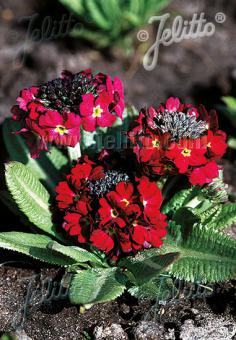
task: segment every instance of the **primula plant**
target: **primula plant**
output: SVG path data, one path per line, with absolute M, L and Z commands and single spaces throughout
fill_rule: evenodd
M 133 296 L 155 298 L 162 296 L 163 290 L 174 290 L 174 278 L 201 284 L 208 284 L 236 278 L 236 242 L 222 231 L 236 221 L 236 204 L 228 202 L 227 189 L 222 180 L 222 168 L 216 163 L 224 155 L 227 146 L 225 133 L 219 129 L 216 111 L 207 112 L 205 108 L 181 103 L 178 98 L 169 98 L 166 103 L 154 108 L 142 109 L 139 114 L 134 108 L 125 107 L 122 83 L 118 77 L 114 78 L 100 73 L 94 74 L 87 70 L 76 74 L 63 72 L 62 77 L 42 85 L 22 90 L 13 109 L 13 119 L 4 122 L 3 135 L 10 159 L 5 166 L 6 191 L 1 192 L 1 199 L 26 225 L 30 232 L 11 231 L 0 233 L 0 247 L 19 252 L 39 260 L 65 268 L 62 284 L 68 288 L 68 297 L 72 303 L 87 305 L 109 301 L 118 297 L 126 290 Z M 119 148 L 96 150 L 92 147 L 98 133 L 111 136 L 118 142 L 121 133 L 128 137 L 127 148 Z

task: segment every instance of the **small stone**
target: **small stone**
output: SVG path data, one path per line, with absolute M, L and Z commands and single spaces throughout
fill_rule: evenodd
M 20 330 L 16 331 L 14 334 L 13 332 L 13 337 L 14 337 L 18 340 L 33 340 L 29 337 L 28 337 L 24 330 Z
M 103 327 L 105 326 L 99 326 L 95 327 L 94 332 L 94 339 L 97 340 L 115 340 L 113 339 L 120 340 L 128 340 L 128 336 L 124 330 L 122 329 L 121 325 L 113 323 L 111 326 Z
M 164 330 L 163 326 L 157 324 L 157 323 L 150 321 L 143 321 L 141 322 L 140 322 L 136 328 L 135 327 L 134 334 L 135 340 L 165 340 L 164 331 Z
M 203 313 L 205 314 L 200 314 L 196 317 L 195 322 L 190 319 L 186 320 L 181 327 L 180 339 L 183 340 L 215 340 L 230 340 L 234 338 L 236 334 L 236 322 L 232 318 L 224 316 L 218 316 L 207 313 Z
M 122 305 L 121 303 L 120 309 L 123 314 L 129 314 L 130 312 L 130 308 L 127 304 L 123 303 Z

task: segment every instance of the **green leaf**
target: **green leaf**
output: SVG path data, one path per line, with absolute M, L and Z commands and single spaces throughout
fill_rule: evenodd
M 82 0 L 58 0 L 70 10 L 78 15 L 83 15 L 84 13 L 84 8 L 82 2 Z
M 72 32 L 75 37 L 77 36 L 93 43 L 99 48 L 106 48 L 121 41 L 124 41 L 138 28 L 148 24 L 148 19 L 157 13 L 163 8 L 168 5 L 169 0 L 154 0 L 150 1 L 140 0 L 128 0 L 124 1 L 118 0 L 106 0 L 102 1 L 98 0 L 60 0 L 60 2 L 75 14 L 83 24 L 81 28 L 75 26 Z M 135 33 L 132 37 L 136 38 Z
M 164 255 L 160 254 L 159 249 L 155 248 L 141 252 L 135 256 L 131 256 L 126 258 L 122 260 L 118 263 L 119 267 L 127 269 L 126 275 L 138 285 L 142 285 L 155 278 L 172 263 L 177 260 L 179 254 L 177 251 L 164 254 Z M 132 276 L 129 276 L 131 272 Z
M 168 202 L 164 204 L 162 208 L 162 212 L 165 214 L 169 214 L 169 213 L 173 214 L 176 211 L 181 208 L 190 201 L 193 197 L 199 193 L 199 188 L 194 186 L 192 188 L 188 189 L 184 189 L 177 192 Z
M 125 289 L 125 278 L 119 270 L 115 267 L 111 268 L 103 269 L 92 269 L 79 271 L 76 275 L 73 276 L 69 290 L 69 297 L 71 302 L 75 304 L 90 304 L 106 302 L 115 299 L 123 293 Z
M 0 235 L 0 247 L 12 251 L 16 251 L 34 258 L 47 263 L 63 266 L 68 266 L 74 264 L 76 261 L 65 255 L 57 253 L 47 248 L 47 244 L 53 240 L 49 237 L 44 235 L 34 234 L 19 232 L 2 232 Z
M 225 96 L 223 97 L 222 98 L 222 99 L 227 106 L 228 108 L 229 109 L 235 112 L 236 115 L 236 98 L 229 96 Z
M 60 254 L 63 254 L 74 260 L 76 263 L 91 262 L 96 264 L 103 265 L 103 263 L 99 258 L 99 257 L 88 251 L 82 248 L 75 246 L 64 246 L 55 241 L 51 241 L 47 246 L 47 248 L 52 250 Z
M 184 207 L 182 207 L 176 211 L 173 217 L 173 218 L 177 224 L 182 226 L 182 231 L 183 229 L 186 237 L 186 235 L 191 229 L 194 224 L 200 222 L 200 217 L 195 214 L 194 215 L 195 210 L 190 208 Z
M 32 223 L 40 229 L 53 236 L 57 236 L 54 230 L 53 225 L 51 213 L 49 207 L 49 201 L 50 197 L 47 191 L 40 182 L 31 172 L 26 166 L 18 162 L 11 162 L 6 165 L 6 171 L 5 173 L 7 186 L 14 200 L 20 209 L 22 213 L 24 213 Z
M 223 204 L 217 204 L 216 205 L 205 211 L 200 214 L 199 216 L 201 220 L 201 224 L 205 226 L 210 227 L 210 224 L 217 219 L 221 212 Z
M 108 31 L 112 26 L 112 22 L 110 19 L 106 18 L 104 14 L 100 8 L 101 8 L 100 3 L 96 0 L 90 0 L 85 2 L 85 5 L 90 15 L 92 20 L 95 22 L 98 27 L 99 28 L 105 31 Z
M 218 229 L 220 230 L 224 229 L 229 226 L 236 222 L 236 203 L 223 204 L 219 212 L 212 220 L 208 222 L 207 226 L 210 228 Z
M 236 98 L 227 96 L 229 97 L 222 97 L 222 100 L 226 103 L 227 107 L 227 110 L 223 110 L 223 112 L 230 121 L 231 121 L 235 128 L 236 128 Z
M 3 139 L 11 161 L 17 161 L 27 166 L 33 173 L 37 178 L 43 181 L 50 190 L 54 191 L 55 186 L 61 178 L 61 169 L 68 164 L 68 159 L 64 156 L 62 152 L 55 147 L 51 147 L 50 152 L 42 153 L 38 159 L 32 159 L 29 152 L 29 149 L 23 137 L 18 134 L 13 133 L 18 131 L 20 127 L 18 123 L 13 121 L 10 119 L 5 119 L 3 126 Z
M 210 282 L 217 282 L 235 278 L 236 276 L 236 241 L 230 238 L 224 234 L 216 230 L 198 225 L 194 225 L 187 238 L 183 237 L 183 232 L 181 227 L 176 225 L 174 222 L 169 222 L 169 235 L 165 238 L 163 247 L 161 249 L 162 253 L 179 252 L 180 254 L 179 258 L 168 268 L 168 272 L 178 278 L 193 282 L 199 282 L 203 283 Z

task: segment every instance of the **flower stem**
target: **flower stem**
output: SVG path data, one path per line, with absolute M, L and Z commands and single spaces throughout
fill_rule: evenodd
M 166 199 L 169 193 L 178 181 L 179 181 L 180 178 L 181 177 L 177 175 L 172 177 L 167 177 L 167 178 L 164 184 L 162 192 L 163 198 Z

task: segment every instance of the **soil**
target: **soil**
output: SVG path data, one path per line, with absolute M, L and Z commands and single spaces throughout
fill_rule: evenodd
M 112 302 L 93 306 L 82 314 L 79 307 L 70 305 L 67 301 L 57 301 L 41 302 L 41 280 L 49 277 L 56 282 L 60 276 L 59 270 L 40 267 L 36 264 L 25 264 L 26 269 L 8 264 L 0 268 L 1 279 L 0 284 L 0 300 L 2 308 L 0 314 L 0 332 L 11 331 L 19 336 L 23 334 L 33 339 L 93 339 L 94 329 L 98 326 L 109 327 L 113 324 L 119 324 L 129 339 L 134 339 L 134 334 L 142 321 L 149 325 L 156 324 L 162 326 L 165 336 L 173 335 L 173 339 L 179 339 L 186 321 L 194 323 L 201 324 L 206 327 L 209 318 L 215 320 L 220 317 L 225 323 L 229 324 L 236 335 L 236 309 L 235 282 L 229 282 L 215 287 L 215 293 L 211 297 L 186 299 L 180 294 L 179 298 L 165 303 L 160 301 L 138 300 L 126 294 Z M 159 337 L 146 338 L 149 339 L 159 339 Z
M 216 24 L 216 31 L 212 37 L 189 40 L 166 47 L 161 46 L 158 64 L 152 71 L 146 71 L 142 64 L 143 45 L 137 45 L 136 52 L 132 58 L 126 56 L 118 49 L 101 53 L 85 44 L 71 38 L 30 40 L 33 32 L 28 29 L 28 17 L 38 12 L 37 18 L 33 23 L 33 29 L 40 29 L 44 17 L 48 15 L 59 22 L 65 10 L 56 0 L 46 1 L 26 0 L 22 2 L 15 0 L 1 0 L 0 7 L 0 124 L 10 113 L 10 108 L 15 102 L 17 95 L 22 88 L 38 84 L 58 76 L 63 69 L 68 69 L 74 72 L 87 68 L 120 76 L 124 82 L 127 100 L 139 108 L 148 105 L 156 105 L 171 95 L 177 96 L 186 101 L 202 103 L 209 108 L 217 107 L 221 103 L 221 96 L 235 94 L 236 72 L 236 7 L 235 0 L 222 1 L 202 0 L 195 1 L 181 0 L 174 1 L 165 12 L 178 13 L 189 19 L 196 13 L 205 12 L 207 19 Z M 153 301 L 139 301 L 126 294 L 113 302 L 95 306 L 81 314 L 79 307 L 70 305 L 68 301 L 55 301 L 41 304 L 39 292 L 32 304 L 28 307 L 22 324 L 22 311 L 29 287 L 29 277 L 37 274 L 57 280 L 61 274 L 60 270 L 50 267 L 46 267 L 17 255 L 18 262 L 8 263 L 15 260 L 15 255 L 8 252 L 0 252 L 1 263 L 8 262 L 0 266 L 0 332 L 16 332 L 19 339 L 27 336 L 33 339 L 91 339 L 96 326 L 108 327 L 113 324 L 121 325 L 128 338 L 133 339 L 141 320 L 155 323 L 163 327 L 164 339 L 203 339 L 186 332 L 205 325 L 213 325 L 208 321 L 212 318 L 220 324 L 220 316 L 231 326 L 231 333 L 228 329 L 228 339 L 234 338 L 233 331 L 235 324 L 235 281 L 218 286 L 218 292 L 209 299 L 181 299 L 158 305 Z M 235 153 L 231 151 L 223 163 L 225 178 L 234 201 L 236 196 L 235 173 Z M 2 211 L 0 230 L 24 230 L 16 218 L 4 207 L 0 205 Z M 221 128 L 234 135 L 232 127 L 224 116 L 220 115 Z M 215 15 L 222 11 L 226 16 L 226 22 L 219 24 L 215 23 Z M 33 290 L 37 289 L 40 282 L 38 275 L 33 281 Z M 1 140 L 1 161 L 7 159 Z M 151 44 L 155 42 L 156 29 L 150 33 Z M 227 232 L 236 238 L 236 230 L 233 226 Z M 215 339 L 212 332 L 208 339 Z M 156 332 L 154 339 L 160 339 Z M 199 314 L 204 320 L 199 322 Z M 148 334 L 145 339 L 152 339 Z

